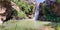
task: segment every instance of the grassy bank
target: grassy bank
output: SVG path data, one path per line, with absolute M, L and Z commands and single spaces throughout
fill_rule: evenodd
M 19 21 L 15 20 L 11 20 L 9 21 L 8 21 L 2 24 L 4 25 L 0 26 L 0 30 L 40 30 L 40 28 L 41 28 L 44 26 L 49 28 L 50 27 L 52 27 L 47 25 L 48 24 L 52 22 L 45 22 L 39 21 L 27 20 L 17 20 Z M 51 28 L 49 29 L 51 30 L 52 29 L 53 30 L 55 28 Z M 45 26 L 46 25 L 48 26 Z M 43 28 L 43 29 L 44 29 L 45 28 Z

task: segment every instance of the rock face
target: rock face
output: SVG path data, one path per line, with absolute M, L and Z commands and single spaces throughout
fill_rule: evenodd
M 2 23 L 4 21 L 8 20 L 12 18 L 12 16 L 15 16 L 13 15 L 15 10 L 14 9 L 16 9 L 18 11 L 20 11 L 20 9 L 16 4 L 9 0 L 2 0 L 4 1 L 1 0 L 0 3 L 0 22 Z
M 2 21 L 6 20 L 10 18 L 12 14 L 12 9 L 11 2 L 7 0 L 2 0 L 4 1 L 0 1 L 0 21 Z
M 60 17 L 60 4 L 55 1 L 46 0 L 48 1 L 44 1 L 43 3 L 40 3 L 39 7 L 39 11 L 38 20 L 40 20 L 47 21 L 45 20 L 49 21 L 47 20 L 52 21 L 50 20 L 54 21 L 55 21 L 56 18 Z
M 36 4 L 37 2 L 36 1 L 38 0 L 21 0 L 22 2 L 26 2 L 31 5 L 32 4 Z
M 51 10 L 49 11 L 53 11 L 55 14 L 55 15 L 60 17 L 60 4 L 56 1 L 58 0 L 46 0 L 46 5 L 47 3 L 49 7 L 50 5 Z

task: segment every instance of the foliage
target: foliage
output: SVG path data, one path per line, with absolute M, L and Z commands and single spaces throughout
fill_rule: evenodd
M 60 3 L 60 0 L 57 0 L 57 3 Z
M 18 15 L 17 16 L 21 18 L 26 18 L 26 14 L 22 12 L 18 12 Z
M 15 18 L 26 18 L 26 14 L 21 11 L 16 11 L 18 10 L 12 9 L 14 10 L 13 13 L 13 19 L 15 15 Z
M 56 30 L 60 30 L 60 23 L 57 23 L 57 25 Z
M 23 2 L 19 0 L 11 0 L 16 3 L 24 13 L 29 13 L 30 10 L 34 10 L 33 9 L 34 8 L 34 7 L 28 4 L 27 2 Z M 32 9 L 31 6 L 32 7 L 33 7 Z M 34 11 L 32 11 L 32 12 L 33 12 Z M 32 14 L 32 13 L 31 12 L 31 14 Z
M 56 12 L 53 11 L 54 10 L 54 8 L 52 8 L 53 6 L 52 5 L 48 4 L 47 3 L 44 5 L 42 9 L 42 12 L 44 14 L 44 18 L 49 21 L 59 22 L 60 21 L 60 17 L 57 17 Z M 58 0 L 56 1 L 56 3 L 60 4 L 60 3 L 57 2 L 57 1 L 60 1 Z M 44 3 L 43 3 L 44 4 Z
M 21 0 L 11 0 L 12 2 L 16 3 L 17 6 L 19 6 L 20 9 L 21 11 L 17 11 L 17 13 L 18 15 L 17 16 L 21 18 L 25 18 L 28 17 L 29 15 L 32 15 L 34 13 L 34 5 L 33 4 L 29 5 L 29 3 L 26 2 L 22 2 Z M 21 12 L 22 11 L 22 12 Z

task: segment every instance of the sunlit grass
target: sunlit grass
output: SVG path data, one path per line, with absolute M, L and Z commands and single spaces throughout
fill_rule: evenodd
M 19 21 L 15 20 L 11 20 L 9 21 L 8 21 L 4 23 L 3 24 L 0 28 L 1 29 L 2 27 L 2 30 L 37 30 L 41 27 L 45 25 L 51 23 L 49 22 L 45 22 L 39 21 L 27 20 L 17 20 Z

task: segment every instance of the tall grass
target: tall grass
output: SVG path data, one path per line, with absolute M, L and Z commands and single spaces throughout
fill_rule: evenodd
M 37 22 L 36 27 L 34 21 L 24 20 L 17 20 L 19 21 L 15 20 L 12 20 L 8 21 L 2 24 L 4 25 L 0 26 L 0 30 L 37 30 L 42 26 L 44 26 L 44 24 L 49 24 L 51 22 L 43 22 L 37 21 L 36 24 Z

